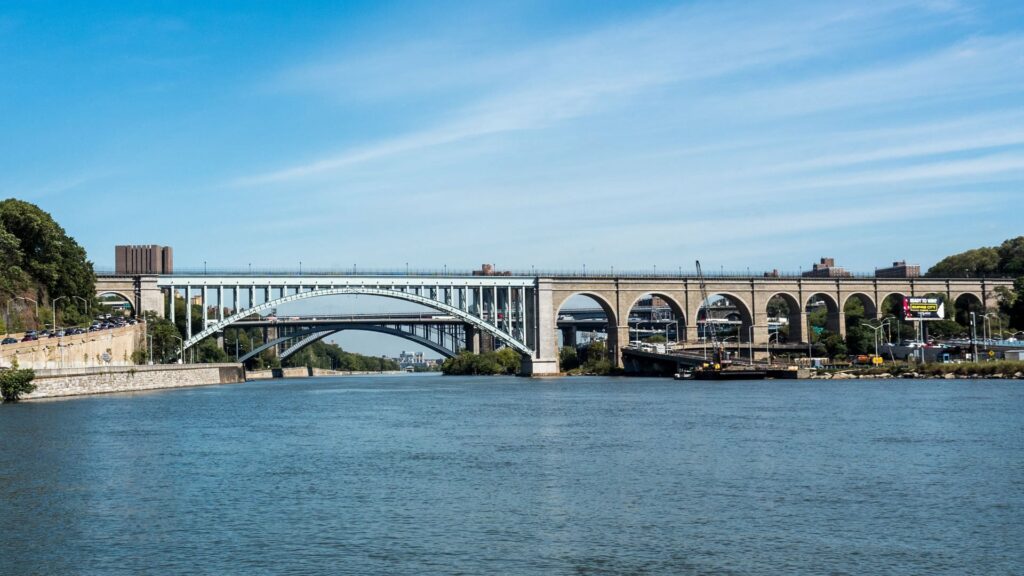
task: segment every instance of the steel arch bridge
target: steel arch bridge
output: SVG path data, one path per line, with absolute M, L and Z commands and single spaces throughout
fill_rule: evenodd
M 202 329 L 197 333 L 192 332 L 193 306 L 186 305 L 186 338 L 181 349 L 188 349 L 204 339 L 248 318 L 289 303 L 314 298 L 341 295 L 372 295 L 404 301 L 427 307 L 450 316 L 482 334 L 488 334 L 498 342 L 528 356 L 533 355 L 536 347 L 535 279 L 520 277 L 365 277 L 337 276 L 300 277 L 160 276 L 157 282 L 158 287 L 171 295 L 172 300 L 183 296 L 186 303 L 193 303 L 193 295 L 199 299 Z M 168 317 L 175 322 L 175 307 L 170 305 Z M 395 335 L 411 339 L 416 335 L 399 331 Z
M 456 325 L 451 326 L 416 324 L 338 324 L 305 327 L 270 340 L 240 357 L 238 362 L 244 362 L 267 350 L 276 348 L 284 344 L 291 344 L 280 352 L 280 359 L 284 360 L 309 345 L 331 335 L 347 330 L 366 331 L 396 336 L 428 348 L 446 357 L 454 356 L 467 347 L 464 327 Z

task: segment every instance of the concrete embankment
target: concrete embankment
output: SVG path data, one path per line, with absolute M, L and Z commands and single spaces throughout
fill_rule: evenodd
M 241 364 L 194 364 L 190 365 L 170 365 L 88 368 L 65 370 L 38 370 L 34 382 L 37 387 L 36 391 L 22 398 L 31 399 L 177 388 L 245 382 L 245 371 Z
M 0 367 L 9 367 L 15 359 L 21 368 L 44 369 L 60 369 L 117 366 L 132 366 L 132 354 L 142 347 L 145 331 L 145 324 L 141 324 L 57 338 L 45 338 L 41 340 L 9 344 L 0 346 Z

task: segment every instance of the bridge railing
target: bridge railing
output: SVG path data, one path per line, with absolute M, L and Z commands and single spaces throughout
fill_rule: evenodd
M 474 277 L 484 276 L 479 269 L 433 268 L 362 268 L 355 266 L 348 268 L 303 267 L 299 268 L 283 267 L 219 266 L 215 267 L 176 267 L 171 276 L 188 276 L 247 277 L 251 276 L 284 277 L 306 276 L 311 277 L 343 276 L 356 277 Z M 541 268 L 498 270 L 485 276 L 576 278 L 649 278 L 654 279 L 697 278 L 696 271 L 680 267 L 665 269 L 593 269 L 582 267 L 578 269 L 545 269 Z M 703 271 L 705 278 L 739 278 L 768 280 L 805 278 L 811 280 L 843 278 L 893 280 L 902 281 L 908 278 L 875 277 L 875 272 L 846 272 L 845 277 L 803 276 L 803 271 L 783 271 L 731 270 L 710 268 Z M 959 280 L 984 278 L 1005 279 L 1005 276 L 993 274 L 956 278 L 920 278 L 931 280 Z M 94 268 L 97 275 L 104 276 L 126 276 L 108 268 Z

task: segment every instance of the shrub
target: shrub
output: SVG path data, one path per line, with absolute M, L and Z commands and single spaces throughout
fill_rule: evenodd
M 31 393 L 36 389 L 36 385 L 32 383 L 35 375 L 33 370 L 29 369 L 19 369 L 15 359 L 11 368 L 5 369 L 0 369 L 0 395 L 4 402 L 15 402 L 19 400 L 21 395 Z

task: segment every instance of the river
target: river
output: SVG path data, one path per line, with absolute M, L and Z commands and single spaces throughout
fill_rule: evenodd
M 545 380 L 411 375 L 301 379 L 0 405 L 0 574 L 1020 574 L 1024 573 L 1024 382 L 911 380 L 708 382 L 588 377 Z

